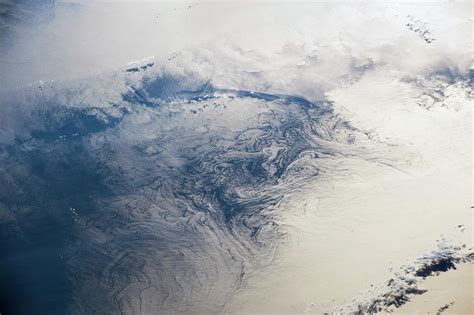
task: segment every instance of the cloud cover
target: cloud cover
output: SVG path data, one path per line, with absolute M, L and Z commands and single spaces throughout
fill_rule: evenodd
M 103 4 L 58 2 L 54 7 L 54 18 L 30 26 L 18 24 L 13 45 L 2 45 L 2 86 L 0 114 L 2 174 L 1 207 L 7 253 L 13 260 L 3 262 L 3 293 L 9 290 L 12 276 L 19 276 L 28 261 L 39 261 L 30 271 L 35 277 L 26 278 L 34 300 L 26 306 L 78 313 L 151 312 L 155 310 L 221 312 L 257 269 L 270 265 L 287 236 L 282 217 L 287 199 L 308 185 L 331 180 L 335 173 L 350 173 L 343 161 L 352 159 L 395 167 L 410 163 L 412 149 L 385 155 L 395 145 L 406 145 L 420 130 L 433 125 L 432 109 L 442 115 L 441 106 L 466 126 L 470 57 L 470 4 L 449 2 L 418 4 L 367 2 L 287 4 L 178 3 Z M 400 124 L 385 122 L 387 112 L 397 119 L 428 117 L 414 133 L 400 133 Z M 414 18 L 425 23 L 435 41 L 429 43 L 409 26 Z M 127 63 L 154 54 L 154 64 L 132 72 Z M 14 288 L 6 298 L 22 301 L 21 288 Z M 52 226 L 59 239 L 43 233 L 43 226 Z M 39 295 L 46 286 L 57 289 L 46 297 Z M 415 143 L 421 147 L 426 140 L 426 136 Z M 43 272 L 48 264 L 57 270 Z M 464 140 L 453 151 L 460 151 Z

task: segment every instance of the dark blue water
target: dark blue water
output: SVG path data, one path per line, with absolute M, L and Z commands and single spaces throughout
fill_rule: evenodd
M 2 257 L 0 261 L 0 313 L 5 314 L 108 314 L 142 312 L 175 312 L 195 310 L 209 313 L 220 310 L 229 296 L 243 284 L 248 271 L 263 263 L 261 257 L 272 255 L 273 246 L 281 239 L 276 221 L 278 205 L 291 190 L 318 175 L 317 158 L 321 153 L 327 157 L 338 153 L 324 143 L 332 141 L 331 132 L 338 128 L 351 128 L 335 119 L 329 103 L 313 103 L 301 97 L 225 89 L 215 89 L 208 83 L 194 90 L 182 89 L 176 78 L 159 78 L 144 83 L 142 88 L 129 86 L 122 103 L 103 108 L 69 107 L 51 100 L 54 105 L 31 107 L 35 123 L 28 136 L 0 146 L 0 206 L 5 219 L 0 220 Z M 316 153 L 311 164 L 301 157 L 309 152 Z

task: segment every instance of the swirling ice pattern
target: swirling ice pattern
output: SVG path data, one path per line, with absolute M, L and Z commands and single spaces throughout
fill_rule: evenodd
M 43 128 L 32 132 L 32 137 L 2 147 L 1 204 L 15 219 L 4 224 L 7 261 L 3 266 L 10 276 L 2 274 L 3 291 L 12 290 L 8 276 L 26 279 L 17 266 L 33 259 L 36 285 L 30 285 L 31 303 L 20 310 L 26 312 L 34 307 L 60 313 L 66 311 L 85 314 L 108 314 L 122 312 L 127 314 L 178 313 L 182 312 L 211 313 L 223 311 L 227 300 L 245 284 L 246 277 L 254 270 L 270 264 L 284 235 L 278 226 L 279 205 L 283 199 L 308 181 L 317 179 L 324 170 L 319 167 L 319 160 L 338 156 L 338 145 L 351 145 L 355 131 L 332 111 L 329 102 L 312 103 L 302 98 L 234 90 L 214 89 L 209 84 L 196 91 L 173 90 L 173 80 L 159 78 L 129 89 L 123 96 L 123 103 L 114 105 L 115 115 L 98 108 L 81 109 L 55 106 L 38 113 L 44 123 Z M 28 258 L 15 255 L 32 246 L 51 249 L 48 254 L 33 253 Z M 48 287 L 58 290 L 47 298 L 41 292 Z M 41 230 L 41 223 L 54 229 L 50 234 Z M 48 265 L 50 272 L 38 272 Z

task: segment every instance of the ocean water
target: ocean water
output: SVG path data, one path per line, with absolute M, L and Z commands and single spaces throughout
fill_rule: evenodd
M 417 285 L 437 272 L 441 263 L 451 266 L 472 261 L 466 206 L 469 148 L 471 85 L 469 59 L 458 47 L 471 48 L 465 43 L 471 22 L 464 12 L 466 4 L 309 3 L 305 4 L 128 3 L 124 4 L 78 1 L 2 1 L 1 13 L 0 161 L 0 314 L 120 314 L 321 313 L 347 314 L 390 310 L 407 302 L 421 292 Z M 141 59 L 156 51 L 156 57 Z
M 205 312 L 219 310 L 245 279 L 248 270 L 268 263 L 280 238 L 274 212 L 285 195 L 319 176 L 318 160 L 331 158 L 341 153 L 331 143 L 351 145 L 352 127 L 333 112 L 328 102 L 313 103 L 300 97 L 215 88 L 207 84 L 196 90 L 176 90 L 172 78 L 147 79 L 141 88 L 130 87 L 122 96 L 123 102 L 106 109 L 65 107 L 52 97 L 49 105 L 32 113 L 35 124 L 30 136 L 2 146 L 2 188 L 2 197 L 4 208 L 18 207 L 14 224 L 5 227 L 2 287 L 5 309 L 27 313 L 39 309 L 58 314 L 69 311 L 117 313 L 138 308 L 157 307 L 162 310 L 184 310 L 191 304 Z M 348 136 L 335 138 L 336 133 L 346 132 Z M 30 296 L 28 304 L 16 302 Z

